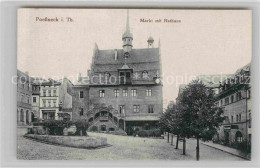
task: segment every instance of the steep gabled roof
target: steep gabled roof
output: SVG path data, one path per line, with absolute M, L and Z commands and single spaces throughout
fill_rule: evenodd
M 126 59 L 124 57 L 124 53 L 123 49 L 113 50 L 103 50 L 95 49 L 90 76 L 96 75 L 100 75 L 100 73 L 103 77 L 107 71 L 108 72 L 115 77 L 119 76 L 118 75 L 118 70 L 122 69 L 129 69 L 133 70 L 132 78 L 133 77 L 137 77 L 139 78 L 132 79 L 132 84 L 154 84 L 153 78 L 157 76 L 155 75 L 161 71 L 160 66 L 160 57 L 159 48 L 144 48 L 142 49 L 133 49 L 129 52 L 130 56 Z M 142 72 L 143 72 L 147 70 L 149 79 L 146 79 L 142 78 Z M 93 84 L 104 83 L 104 81 L 100 81 L 100 80 L 96 78 L 90 83 Z M 106 83 L 107 86 L 110 83 Z M 117 83 L 119 82 L 115 83 L 113 84 L 119 84 Z
M 130 57 L 126 59 L 126 63 L 128 64 L 135 63 L 142 63 L 155 62 L 159 62 L 159 48 L 145 48 L 143 49 L 133 49 L 128 53 L 130 53 Z M 100 65 L 104 65 L 111 64 L 109 65 L 123 64 L 125 60 L 124 59 L 124 53 L 123 49 L 118 49 L 116 50 L 117 54 L 117 60 L 115 60 L 115 50 L 98 50 L 94 58 L 94 63 L 96 66 Z

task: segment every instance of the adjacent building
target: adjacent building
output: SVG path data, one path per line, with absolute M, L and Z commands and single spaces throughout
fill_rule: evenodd
M 71 89 L 73 85 L 67 78 L 63 78 L 62 80 L 57 81 L 50 79 L 46 81 L 41 82 L 38 87 L 39 87 L 39 110 L 40 108 L 39 115 L 39 119 L 42 120 L 72 120 L 72 96 L 70 95 L 72 91 Z M 34 96 L 36 100 L 37 102 L 37 96 Z
M 220 84 L 219 89 L 219 94 L 217 95 L 218 99 L 218 106 L 223 107 L 225 119 L 219 130 L 218 134 L 216 138 L 224 140 L 229 144 L 233 142 L 241 142 L 247 140 L 250 144 L 251 140 L 251 100 L 250 69 L 250 64 L 243 67 L 238 69 L 231 77 L 225 80 Z
M 243 67 L 238 69 L 234 74 L 230 74 L 222 75 L 224 74 L 216 75 L 201 75 L 196 78 L 201 81 L 209 88 L 215 91 L 217 102 L 216 100 L 216 105 L 223 108 L 225 121 L 221 124 L 218 133 L 214 138 L 215 139 L 224 140 L 226 144 L 230 144 L 233 142 L 238 142 L 247 141 L 250 145 L 251 141 L 251 95 L 250 72 L 250 64 L 248 64 Z M 179 85 L 179 96 L 184 88 L 185 89 L 186 85 Z M 176 101 L 178 104 L 178 97 Z
M 19 70 L 17 70 L 17 125 L 21 126 L 26 125 L 30 125 L 32 120 L 32 107 L 31 103 L 32 93 L 32 87 L 31 83 L 32 79 L 28 74 L 29 73 L 25 73 Z

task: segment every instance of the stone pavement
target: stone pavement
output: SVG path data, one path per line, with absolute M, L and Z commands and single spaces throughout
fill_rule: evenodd
M 251 160 L 251 153 L 247 154 L 246 154 L 239 150 L 229 147 L 214 143 L 211 141 L 209 142 L 200 142 L 203 144 L 219 150 L 226 152 L 239 157 L 249 160 Z
M 22 136 L 26 133 L 26 128 L 18 128 L 17 147 L 17 158 L 20 160 L 152 160 L 177 160 L 196 161 L 196 140 L 190 139 L 187 140 L 186 149 L 186 155 L 182 155 L 182 142 L 180 142 L 179 149 L 175 149 L 175 146 L 168 143 L 166 139 L 145 138 L 128 136 L 113 135 L 109 134 L 88 132 L 88 135 L 96 137 L 98 136 L 107 138 L 108 142 L 111 146 L 109 147 L 94 150 L 66 147 L 42 143 L 26 139 Z M 200 145 L 200 160 L 208 161 L 209 160 L 242 161 L 246 159 L 244 159 L 228 153 L 205 145 Z M 174 145 L 176 141 L 176 138 L 174 138 Z

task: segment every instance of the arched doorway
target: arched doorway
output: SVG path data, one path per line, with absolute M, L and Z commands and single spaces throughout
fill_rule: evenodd
M 24 113 L 23 109 L 21 109 L 20 116 L 20 122 L 24 122 Z
M 101 125 L 101 131 L 106 131 L 106 125 Z
M 31 112 L 31 122 L 34 122 L 35 120 L 35 116 L 33 112 Z
M 236 138 L 236 142 L 240 142 L 239 143 L 243 141 L 243 137 L 241 132 L 239 131 L 237 131 L 235 136 Z
M 89 123 L 93 121 L 93 117 L 92 117 L 88 120 L 89 122 Z
M 26 124 L 29 124 L 29 112 L 30 111 L 26 110 Z

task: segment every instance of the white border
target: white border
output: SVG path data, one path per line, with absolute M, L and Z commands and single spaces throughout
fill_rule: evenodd
M 165 1 L 154 0 L 147 1 L 143 0 L 139 1 L 124 1 L 116 0 L 112 1 L 104 0 L 94 2 L 90 0 L 86 1 L 54 1 L 47 0 L 45 1 L 1 1 L 1 39 L 0 72 L 1 76 L 0 81 L 1 95 L 0 93 L 1 125 L 1 158 L 1 167 L 61 167 L 59 166 L 67 167 L 172 167 L 170 166 L 179 167 L 259 167 L 259 151 L 260 147 L 259 130 L 259 111 L 260 113 L 259 104 L 260 68 L 259 49 L 259 1 L 250 1 L 242 0 L 238 1 L 232 0 L 210 0 L 210 2 L 204 2 L 200 0 L 195 0 L 189 1 L 185 0 Z M 198 162 L 194 161 L 80 161 L 71 161 L 65 160 L 59 161 L 49 160 L 43 161 L 17 160 L 16 157 L 16 112 L 16 86 L 11 84 L 11 76 L 15 75 L 17 71 L 16 60 L 16 40 L 17 24 L 16 19 L 17 9 L 21 7 L 29 7 L 59 7 L 82 8 L 86 7 L 107 8 L 156 8 L 195 9 L 251 9 L 253 14 L 253 47 L 252 70 L 252 96 L 253 100 L 252 119 L 253 128 L 252 143 L 252 161 L 237 162 L 225 161 L 221 162 L 211 161 L 202 161 Z

